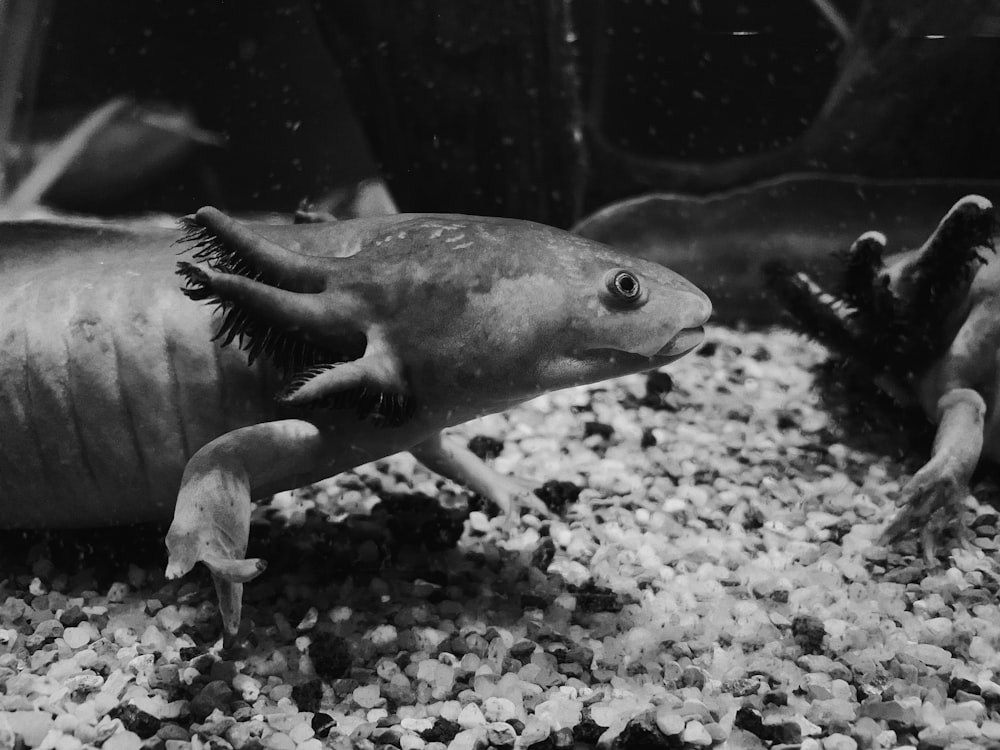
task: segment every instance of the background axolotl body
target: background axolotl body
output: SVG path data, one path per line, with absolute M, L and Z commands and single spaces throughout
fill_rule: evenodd
M 262 561 L 245 559 L 252 498 L 305 484 L 401 450 L 409 450 L 428 467 L 481 493 L 505 509 L 533 502 L 526 485 L 493 471 L 440 430 L 555 389 L 662 366 L 699 344 L 711 304 L 697 288 L 663 267 L 625 257 L 602 245 L 530 222 L 455 216 L 402 215 L 329 224 L 249 227 L 206 208 L 189 221 L 197 265 L 183 265 L 187 295 L 222 305 L 221 322 L 210 306 L 185 300 L 177 270 L 177 234 L 28 224 L 0 226 L 0 281 L 3 301 L 0 403 L 0 525 L 7 527 L 93 526 L 170 518 L 168 576 L 181 576 L 200 560 L 208 565 L 216 582 L 227 635 L 238 627 L 242 583 L 263 570 Z M 291 385 L 281 391 L 279 370 L 291 375 Z M 211 341 L 216 331 L 236 347 Z M 238 347 L 258 359 L 250 368 Z
M 914 531 L 919 532 L 926 558 L 933 559 L 947 527 L 958 521 L 974 470 L 982 459 L 1000 463 L 1000 268 L 992 244 L 997 221 L 990 200 L 972 195 L 957 201 L 922 247 L 882 259 L 887 239 L 879 232 L 864 233 L 842 258 L 843 271 L 838 289 L 828 291 L 817 287 L 807 275 L 779 267 L 770 269 L 770 284 L 804 331 L 817 338 L 853 364 L 864 367 L 880 387 L 901 403 L 919 406 L 936 427 L 931 458 L 902 489 L 897 503 L 903 508 L 885 532 L 885 541 L 893 542 Z

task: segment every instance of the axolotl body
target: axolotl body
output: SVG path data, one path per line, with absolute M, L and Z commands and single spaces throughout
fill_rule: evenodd
M 865 369 L 879 387 L 901 404 L 920 408 L 936 427 L 931 457 L 902 488 L 897 502 L 903 508 L 886 530 L 884 540 L 892 543 L 915 531 L 919 534 L 926 559 L 933 560 L 949 528 L 956 525 L 961 538 L 962 503 L 968 495 L 973 474 L 982 460 L 1000 466 L 1000 265 L 993 248 L 997 222 L 992 202 L 981 196 L 969 195 L 955 203 L 921 247 L 883 257 L 888 238 L 877 230 L 863 234 L 841 258 L 841 277 L 835 288 L 821 289 L 806 274 L 779 267 L 771 269 L 771 285 L 803 330 L 824 343 L 849 362 Z
M 304 485 L 405 449 L 429 468 L 470 487 L 509 512 L 534 501 L 526 483 L 495 472 L 443 429 L 553 390 L 661 367 L 699 344 L 712 305 L 699 289 L 662 266 L 627 257 L 603 245 L 542 225 L 514 220 L 447 215 L 402 215 L 309 225 L 244 225 L 208 207 L 186 220 L 188 257 L 178 255 L 176 232 L 30 224 L 0 224 L 0 421 L 0 527 L 83 527 L 173 519 L 167 537 L 169 577 L 182 576 L 200 561 L 210 568 L 219 595 L 225 635 L 231 639 L 239 624 L 243 584 L 263 570 L 263 561 L 245 559 L 253 499 Z

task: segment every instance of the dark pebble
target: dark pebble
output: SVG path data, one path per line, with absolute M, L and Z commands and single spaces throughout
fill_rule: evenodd
M 653 750 L 657 748 L 667 748 L 669 742 L 659 729 L 656 723 L 655 711 L 646 711 L 631 719 L 618 739 L 616 746 L 622 750 Z
M 204 675 L 209 675 L 218 660 L 216 656 L 206 653 L 200 653 L 190 660 L 189 665 Z
M 65 627 L 73 627 L 88 619 L 86 615 L 79 606 L 75 605 L 64 610 L 59 617 L 59 622 Z
M 421 738 L 428 742 L 440 742 L 447 744 L 463 729 L 458 723 L 439 717 L 438 717 L 432 727 L 420 733 Z
M 978 684 L 967 679 L 959 677 L 951 677 L 948 684 L 948 696 L 954 698 L 959 691 L 975 695 L 980 695 L 981 690 Z
M 734 726 L 755 735 L 765 742 L 777 744 L 801 743 L 801 728 L 797 723 L 789 722 L 774 724 L 765 724 L 760 712 L 747 706 L 742 706 L 737 712 L 734 722 Z
M 536 645 L 533 641 L 527 640 L 522 640 L 513 644 L 509 650 L 509 654 L 513 657 L 522 661 L 526 661 L 535 651 Z
M 344 677 L 350 672 L 352 665 L 352 658 L 348 642 L 339 636 L 323 633 L 316 633 L 309 647 L 309 655 L 318 676 L 325 681 L 333 681 Z
M 211 667 L 208 674 L 211 680 L 222 680 L 230 684 L 239 671 L 238 665 L 234 661 L 225 660 L 215 662 Z
M 785 722 L 772 725 L 765 725 L 765 729 L 768 733 L 767 741 L 774 743 L 793 744 L 801 743 L 802 737 L 801 727 L 797 723 L 791 722 Z
M 618 612 L 625 606 L 619 595 L 611 589 L 598 585 L 591 580 L 580 586 L 569 585 L 569 591 L 576 597 L 578 610 L 586 613 L 605 612 Z
M 762 528 L 766 519 L 762 511 L 756 505 L 750 505 L 747 509 L 744 515 L 742 524 L 745 530 L 752 531 Z
M 641 436 L 640 447 L 644 449 L 658 445 L 657 444 L 657 440 L 652 428 L 645 428 Z
M 316 711 L 311 721 L 311 725 L 318 739 L 325 739 L 337 724 L 335 719 L 327 713 Z
M 532 566 L 544 572 L 549 568 L 555 556 L 555 544 L 551 537 L 544 537 L 531 555 L 531 562 Z
M 752 734 L 765 741 L 767 733 L 763 723 L 763 718 L 761 714 L 754 709 L 747 706 L 739 708 L 734 719 L 734 726 Z
M 550 602 L 550 598 L 531 593 L 521 593 L 521 604 L 523 609 L 540 609 L 544 610 Z
M 674 385 L 672 378 L 667 372 L 654 371 L 648 375 L 646 383 L 646 392 L 641 404 L 653 408 L 671 408 L 667 398 L 673 389 Z
M 541 487 L 535 490 L 535 495 L 540 498 L 549 510 L 556 514 L 562 513 L 569 504 L 576 502 L 582 489 L 570 481 L 548 480 Z
M 850 531 L 854 526 L 848 519 L 841 519 L 830 526 L 826 527 L 829 537 L 829 541 L 838 545 L 842 540 Z
M 575 741 L 573 730 L 567 727 L 563 727 L 553 732 L 551 736 L 554 747 L 559 748 L 568 748 L 573 746 Z
M 201 722 L 216 709 L 226 710 L 233 697 L 233 691 L 227 684 L 221 681 L 213 681 L 205 685 L 195 698 L 190 701 L 189 710 L 196 720 Z
M 905 567 L 890 569 L 883 575 L 882 580 L 894 583 L 915 583 L 921 581 L 925 576 L 925 572 L 924 567 L 910 566 Z
M 381 728 L 373 732 L 372 738 L 376 743 L 376 747 L 380 750 L 388 750 L 391 748 L 398 748 L 400 744 L 400 739 L 402 735 L 402 730 L 395 728 Z
M 646 385 L 647 394 L 660 395 L 664 395 L 669 393 L 673 390 L 674 386 L 673 380 L 669 373 L 657 370 L 652 372 L 647 376 Z
M 162 723 L 160 719 L 138 708 L 134 704 L 126 703 L 113 708 L 108 714 L 112 719 L 119 718 L 126 730 L 133 732 L 143 739 L 151 737 L 160 730 Z
M 799 422 L 798 415 L 794 412 L 787 410 L 780 410 L 777 414 L 776 424 L 779 430 L 789 430 L 799 426 Z
M 552 750 L 555 746 L 551 735 L 550 735 L 542 739 L 527 746 L 526 746 L 528 750 Z
M 294 686 L 291 693 L 291 697 L 298 707 L 300 712 L 315 712 L 319 709 L 323 695 L 323 687 L 321 679 L 313 679 Z
M 504 445 L 502 441 L 492 437 L 484 435 L 476 435 L 469 440 L 468 445 L 468 449 L 483 460 L 495 458 L 502 452 Z
M 590 668 L 594 659 L 594 651 L 590 648 L 579 644 L 568 649 L 559 657 L 561 661 L 572 662 L 580 665 L 585 668 Z
M 793 619 L 791 628 L 793 637 L 805 654 L 819 654 L 823 652 L 823 641 L 826 635 L 824 624 L 819 618 L 809 615 L 799 615 Z
M 580 722 L 573 729 L 573 734 L 576 741 L 590 745 L 596 745 L 597 741 L 606 729 L 594 722 L 591 716 L 589 707 L 585 707 L 582 713 Z
M 607 440 L 613 436 L 614 432 L 614 428 L 608 424 L 596 421 L 589 421 L 584 424 L 584 439 L 595 435 Z
M 352 693 L 359 685 L 357 680 L 349 678 L 334 679 L 330 684 L 333 691 L 339 697 L 343 697 Z

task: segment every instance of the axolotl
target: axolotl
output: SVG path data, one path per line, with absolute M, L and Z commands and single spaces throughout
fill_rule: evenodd
M 239 626 L 243 585 L 264 570 L 263 560 L 245 559 L 253 500 L 329 477 L 392 453 L 408 450 L 427 467 L 470 488 L 508 512 L 536 502 L 527 483 L 492 470 L 444 429 L 556 389 L 659 368 L 699 345 L 712 305 L 701 291 L 673 271 L 550 227 L 525 221 L 453 215 L 396 215 L 323 224 L 284 225 L 244 224 L 206 207 L 187 219 L 180 257 L 173 232 L 27 223 L 0 225 L 0 422 L 0 526 L 9 528 L 98 526 L 173 519 L 166 537 L 169 577 L 184 576 L 198 561 L 209 567 L 218 593 L 225 637 L 232 641 Z
M 981 196 L 969 195 L 955 203 L 921 247 L 884 257 L 888 238 L 878 230 L 865 233 L 840 257 L 841 275 L 835 288 L 823 289 L 803 272 L 780 266 L 769 269 L 770 285 L 804 331 L 829 346 L 839 356 L 864 369 L 880 388 L 902 405 L 920 408 L 936 427 L 931 457 L 902 488 L 897 502 L 903 508 L 886 530 L 882 540 L 892 543 L 913 532 L 918 532 L 926 559 L 931 563 L 949 528 L 960 522 L 963 502 L 969 493 L 972 476 L 981 460 L 1000 465 L 1000 263 L 993 248 L 997 222 L 992 202 Z M 958 525 L 960 539 L 966 531 Z

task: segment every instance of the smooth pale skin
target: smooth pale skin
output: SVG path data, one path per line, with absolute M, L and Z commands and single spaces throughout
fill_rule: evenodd
M 269 364 L 248 367 L 242 353 L 210 341 L 218 322 L 210 306 L 184 299 L 175 270 L 178 234 L 29 224 L 0 226 L 0 305 L 5 306 L 0 329 L 0 420 L 0 524 L 9 527 L 99 526 L 170 518 L 168 576 L 182 576 L 201 560 L 216 580 L 227 639 L 238 629 L 243 583 L 262 571 L 262 561 L 245 559 L 252 500 L 329 477 L 366 462 L 407 449 L 430 469 L 469 487 L 508 511 L 539 504 L 525 483 L 495 472 L 443 429 L 560 388 L 661 367 L 698 345 L 712 305 L 700 290 L 662 266 L 624 256 L 606 246 L 531 222 L 458 216 L 400 215 L 327 224 L 275 226 L 237 224 L 212 208 L 197 213 L 197 223 L 273 267 L 266 287 L 205 270 L 232 301 L 323 343 L 368 341 L 344 375 L 318 382 L 321 393 L 363 381 L 405 391 L 417 404 L 415 414 L 400 427 L 377 427 L 348 409 L 318 410 L 274 401 L 280 386 Z M 624 269 L 639 282 L 640 295 L 626 302 L 612 294 L 608 280 Z
M 913 395 L 928 417 L 937 425 L 931 458 L 903 488 L 897 502 L 903 508 L 885 533 L 885 540 L 893 541 L 919 528 L 925 557 L 933 561 L 943 529 L 959 518 L 973 473 L 982 458 L 1000 464 L 1000 417 L 996 409 L 1000 392 L 1000 263 L 992 250 L 984 247 L 974 266 L 960 303 L 948 312 L 946 327 L 950 344 L 945 353 L 910 386 Z M 992 213 L 994 207 L 985 197 L 971 195 L 955 204 L 922 248 L 888 258 L 886 273 L 890 287 L 898 295 L 906 296 L 915 261 L 923 253 L 933 252 L 940 246 L 934 241 L 958 211 Z

